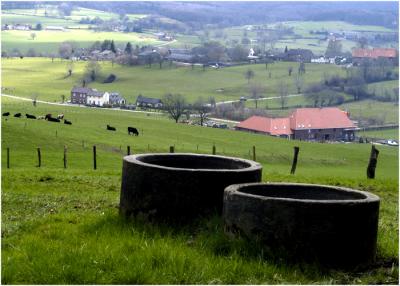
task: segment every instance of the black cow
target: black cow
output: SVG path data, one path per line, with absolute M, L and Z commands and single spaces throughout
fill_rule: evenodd
M 26 114 L 26 117 L 29 119 L 36 119 L 36 116 L 28 114 Z
M 49 120 L 47 119 L 52 118 L 52 114 L 46 114 L 45 116 L 45 120 Z
M 116 131 L 116 128 L 109 125 L 107 125 L 107 130 L 114 131 Z
M 46 119 L 50 122 L 60 122 L 60 119 L 55 118 L 51 117 L 50 117 Z
M 10 112 L 6 112 L 1 115 L 5 116 L 9 116 L 10 114 Z
M 18 113 L 14 114 L 14 117 L 20 118 L 21 117 L 21 113 Z
M 64 124 L 71 125 L 72 125 L 72 122 L 71 122 L 66 119 L 64 119 Z
M 131 133 L 136 136 L 140 135 L 139 134 L 138 130 L 136 128 L 132 127 L 128 127 L 128 135 L 131 135 Z

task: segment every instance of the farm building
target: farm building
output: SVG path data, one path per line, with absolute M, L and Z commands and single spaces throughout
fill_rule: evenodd
M 139 107 L 157 108 L 161 108 L 162 107 L 162 103 L 161 99 L 153 98 L 148 98 L 141 95 L 140 94 L 137 98 L 136 102 L 136 106 Z
M 122 105 L 126 103 L 125 99 L 119 95 L 119 93 L 112 92 L 112 93 L 105 92 L 99 91 L 95 89 L 84 87 L 74 87 L 71 91 L 71 103 L 78 104 L 92 105 L 99 106 L 110 104 Z
M 283 118 L 270 118 L 257 116 L 253 116 L 244 121 L 239 123 L 234 129 L 239 130 L 246 131 L 299 140 L 320 141 L 335 141 L 339 140 L 354 141 L 354 132 L 357 126 L 351 121 L 347 112 L 343 111 L 335 107 L 331 108 L 303 108 L 297 109 L 291 113 L 289 117 Z
M 86 104 L 91 105 L 102 106 L 106 104 L 109 104 L 109 93 L 107 92 L 103 92 L 93 89 L 87 93 Z
M 357 63 L 360 61 L 364 59 L 373 59 L 384 58 L 397 62 L 398 52 L 396 49 L 392 48 L 374 48 L 372 49 L 353 49 L 352 51 L 353 63 Z
M 86 104 L 87 100 L 87 94 L 92 90 L 91 88 L 83 87 L 74 87 L 71 91 L 71 103 L 76 104 Z
M 109 104 L 116 105 L 122 105 L 126 104 L 126 101 L 119 93 L 113 92 L 109 94 Z

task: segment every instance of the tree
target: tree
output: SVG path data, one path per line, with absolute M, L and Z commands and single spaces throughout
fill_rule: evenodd
M 291 76 L 293 69 L 292 65 L 291 67 L 290 65 L 288 68 L 288 75 Z
M 306 73 L 305 64 L 304 62 L 300 62 L 298 70 L 298 74 L 304 74 Z
M 110 50 L 114 53 L 116 53 L 116 50 L 115 45 L 113 39 L 110 44 Z
M 294 82 L 297 89 L 297 93 L 300 94 L 301 92 L 301 90 L 304 84 L 304 80 L 303 79 L 300 75 L 301 74 L 297 74 L 295 78 L 294 77 Z
M 132 46 L 130 42 L 129 41 L 126 45 L 125 50 L 124 49 L 125 53 L 130 54 L 132 54 Z
M 357 40 L 357 45 L 358 47 L 363 49 L 367 47 L 368 45 L 368 39 L 364 37 L 362 37 Z
M 185 112 L 187 108 L 185 99 L 182 95 L 178 94 L 165 94 L 162 101 L 163 103 L 163 108 L 165 109 L 172 119 L 174 119 L 176 123 L 177 123 L 179 119 Z
M 340 41 L 330 40 L 329 40 L 327 48 L 325 54 L 326 57 L 333 57 L 342 55 L 342 45 Z
M 60 44 L 59 49 L 59 55 L 63 58 L 67 59 L 71 56 L 73 52 L 73 48 L 71 43 L 67 42 L 64 42 Z
M 252 42 L 246 37 L 244 37 L 243 39 L 242 37 L 241 43 L 244 45 L 248 45 Z
M 74 64 L 71 60 L 70 62 L 68 62 L 66 69 L 67 69 L 68 75 L 69 76 L 71 76 L 74 68 Z
M 194 102 L 193 108 L 199 116 L 200 120 L 200 125 L 203 126 L 203 124 L 208 114 L 211 110 L 211 109 L 210 105 L 206 104 L 202 97 L 199 97 L 195 103 Z
M 29 57 L 36 57 L 36 55 L 37 55 L 35 50 L 32 48 L 30 48 L 27 52 L 26 56 Z
M 35 39 L 37 35 L 35 34 L 37 33 L 31 33 L 30 35 L 33 41 Z
M 264 92 L 264 88 L 261 86 L 257 84 L 254 84 L 250 86 L 249 91 L 249 97 L 255 101 L 255 106 L 257 110 L 258 107 L 258 101 L 262 96 L 262 95 Z
M 305 98 L 310 101 L 312 102 L 314 107 L 317 107 L 321 99 L 321 95 L 325 87 L 324 85 L 320 83 L 309 85 L 305 91 Z
M 286 54 L 288 51 L 288 49 L 286 45 L 285 48 L 284 53 Z
M 215 108 L 216 106 L 216 102 L 215 97 L 211 96 L 208 98 L 208 103 L 209 103 L 211 107 Z
M 31 93 L 32 103 L 35 108 L 37 104 L 38 93 L 37 95 L 37 93 L 33 93 L 32 95 Z
M 73 9 L 73 7 L 71 3 L 65 3 L 65 2 L 61 4 L 57 7 L 60 15 L 61 17 L 66 16 L 70 16 Z
M 111 41 L 109 40 L 104 40 L 102 44 L 101 45 L 101 51 L 110 50 L 111 48 Z
M 100 73 L 101 69 L 101 67 L 97 61 L 92 60 L 88 62 L 85 68 L 86 71 L 85 72 L 86 78 L 92 81 L 95 81 L 97 77 Z
M 240 45 L 236 45 L 236 46 L 228 51 L 228 53 L 232 61 L 242 61 L 247 60 L 248 52 L 247 50 Z
M 65 95 L 63 94 L 59 97 L 61 97 L 61 102 L 64 103 L 65 101 Z
M 252 79 L 255 75 L 254 71 L 250 69 L 248 69 L 245 73 L 245 77 L 248 81 L 248 85 L 250 83 L 250 79 Z
M 37 23 L 35 29 L 39 31 L 42 30 L 42 24 L 41 23 Z
M 278 87 L 278 93 L 280 97 L 279 100 L 281 104 L 281 109 L 284 109 L 285 106 L 287 101 L 288 91 L 288 87 L 286 83 L 282 81 L 280 81 Z

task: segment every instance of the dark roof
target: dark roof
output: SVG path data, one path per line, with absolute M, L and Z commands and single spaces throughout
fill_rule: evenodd
M 109 99 L 114 101 L 117 100 L 123 100 L 125 99 L 118 94 L 120 93 L 110 93 L 109 98 Z
M 168 59 L 182 61 L 192 61 L 194 57 L 191 55 L 185 54 L 181 54 L 174 53 L 170 54 L 170 55 L 166 57 Z
M 137 98 L 137 104 L 140 103 L 153 104 L 157 104 L 162 103 L 161 99 L 154 98 L 150 98 L 144 97 L 141 95 L 140 94 Z
M 93 90 L 91 88 L 83 87 L 76 87 L 76 86 L 70 91 L 73 92 L 78 93 L 82 93 L 86 94 L 90 92 L 91 91 Z
M 104 94 L 104 92 L 101 92 L 96 90 L 92 90 L 88 92 L 87 95 L 90 96 L 102 97 Z

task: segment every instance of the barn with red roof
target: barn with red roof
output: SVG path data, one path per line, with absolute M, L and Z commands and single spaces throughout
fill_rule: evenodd
M 289 117 L 283 118 L 272 118 L 257 116 L 253 116 L 235 126 L 237 131 L 238 130 L 260 133 L 273 136 L 283 137 L 301 140 L 325 141 L 346 140 L 350 141 L 354 140 L 354 132 L 357 127 L 350 119 L 348 113 L 335 107 L 327 108 L 302 108 L 294 110 Z
M 358 63 L 362 60 L 364 59 L 368 59 L 375 60 L 379 58 L 385 58 L 394 62 L 395 63 L 397 63 L 398 51 L 397 49 L 391 48 L 380 48 L 366 49 L 358 48 L 352 50 L 353 63 Z

